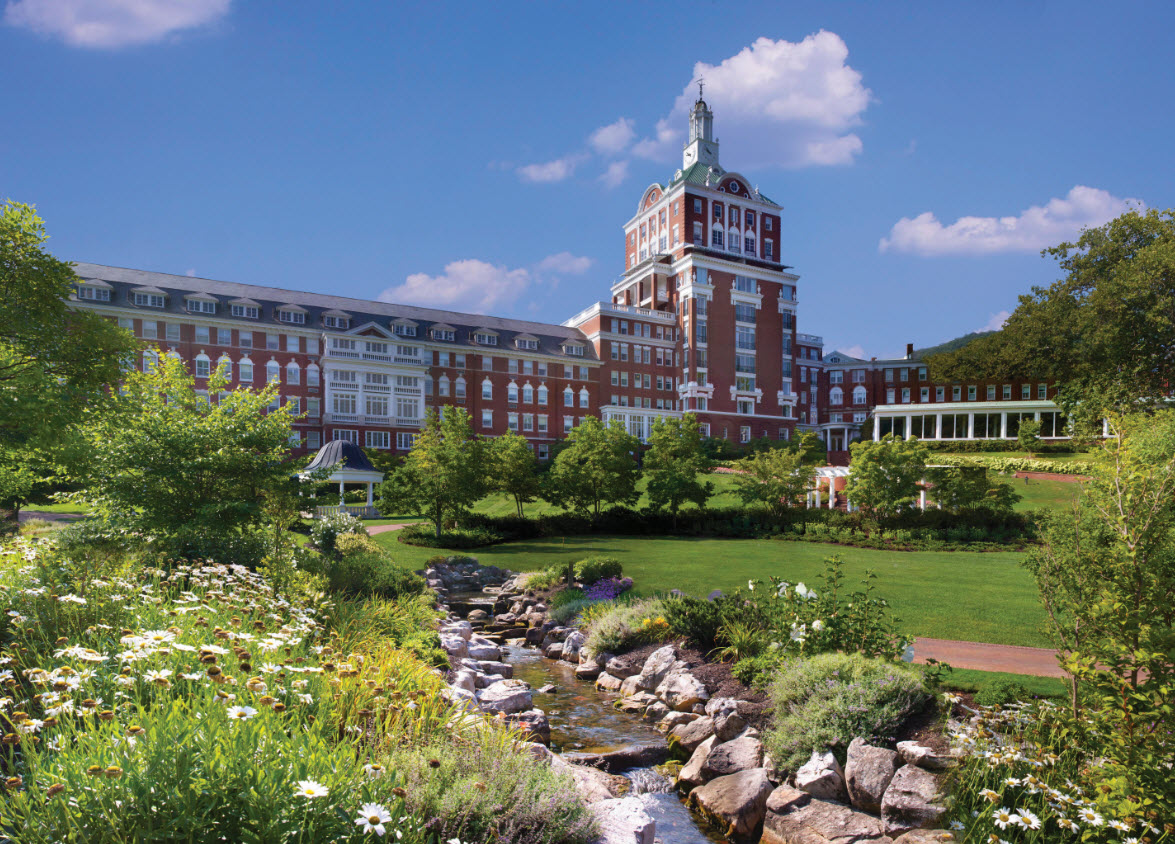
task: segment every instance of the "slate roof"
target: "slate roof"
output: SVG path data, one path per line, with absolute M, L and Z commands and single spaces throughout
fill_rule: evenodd
M 341 440 L 333 440 L 323 445 L 315 455 L 310 464 L 302 471 L 308 473 L 320 469 L 346 469 L 355 471 L 378 472 L 360 447 L 350 442 Z
M 404 343 L 427 344 L 432 347 L 470 347 L 494 354 L 527 351 L 574 361 L 590 362 L 598 360 L 592 345 L 578 329 L 559 325 L 299 291 L 87 263 L 74 263 L 75 272 L 83 281 L 94 280 L 109 284 L 112 290 L 110 302 L 87 302 L 87 305 L 109 305 L 138 310 L 146 314 L 187 314 L 184 302 L 185 295 L 197 293 L 211 295 L 220 303 L 215 319 L 254 325 L 258 330 L 323 329 L 322 316 L 328 312 L 342 311 L 350 315 L 352 329 L 370 322 L 387 329 L 397 320 L 411 320 L 417 324 L 417 336 L 401 338 Z M 168 294 L 164 308 L 139 307 L 133 304 L 132 291 L 146 286 Z M 260 308 L 259 318 L 233 317 L 228 304 L 249 299 Z M 293 306 L 291 310 L 307 312 L 304 325 L 279 322 L 276 312 L 283 306 Z M 473 343 L 474 332 L 489 328 L 499 333 L 499 343 L 495 347 Z M 435 325 L 451 326 L 455 331 L 455 340 L 451 342 L 431 339 L 429 329 Z M 519 335 L 533 336 L 539 340 L 538 350 L 518 350 L 513 341 Z M 573 355 L 563 351 L 562 344 L 571 340 L 583 347 L 584 355 Z
M 711 166 L 697 161 L 689 167 L 674 176 L 666 187 L 670 187 L 680 182 L 702 186 L 706 186 L 707 178 L 710 174 Z M 711 181 L 715 187 L 719 181 L 731 172 L 718 167 L 712 177 Z M 758 192 L 757 199 L 771 205 L 778 206 L 778 204 L 763 194 Z

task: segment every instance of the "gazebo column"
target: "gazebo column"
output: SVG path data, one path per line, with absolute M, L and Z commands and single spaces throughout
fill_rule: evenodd
M 344 481 L 340 480 L 339 483 L 339 506 L 345 506 Z
M 369 481 L 367 484 L 367 506 L 370 508 L 373 504 L 373 491 L 374 483 Z

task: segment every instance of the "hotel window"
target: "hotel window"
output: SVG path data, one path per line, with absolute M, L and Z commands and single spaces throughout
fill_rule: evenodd
M 894 382 L 894 370 L 890 368 L 884 369 L 884 380 L 887 382 Z
M 537 418 L 537 429 L 538 433 L 548 433 L 548 415 L 540 414 Z
M 1011 384 L 1005 384 L 1002 388 L 1002 396 L 1003 400 L 1011 400 Z
M 1021 400 L 1029 400 L 1031 397 L 1031 385 L 1027 384 L 1023 384 L 1021 388 Z
M 396 439 L 396 449 L 402 451 L 409 451 L 413 446 L 419 434 L 408 432 L 397 432 Z
M 943 402 L 945 399 L 945 388 L 941 387 L 936 387 L 935 390 L 936 402 Z
M 464 377 L 458 377 L 454 385 L 455 389 L 455 397 L 459 400 L 464 400 L 466 397 L 466 383 Z
M 967 401 L 975 401 L 977 398 L 977 388 L 973 385 L 969 385 L 967 389 L 968 390 L 967 397 Z
M 416 420 L 419 416 L 419 405 L 415 399 L 403 398 L 396 398 L 396 415 L 399 420 Z
M 713 220 L 721 222 L 723 218 L 723 205 L 719 201 L 712 204 L 713 212 Z
M 158 335 L 158 322 L 153 320 L 149 321 L 145 320 L 141 322 L 141 336 L 145 339 L 157 339 Z
M 259 308 L 255 306 L 239 304 L 233 304 L 230 308 L 230 312 L 233 317 L 252 319 L 259 319 Z
M 138 306 L 161 308 L 165 307 L 165 296 L 157 294 L 147 293 L 133 293 L 133 303 Z
M 321 446 L 321 435 L 319 431 L 308 431 L 306 434 L 306 444 L 308 449 L 313 450 L 318 450 Z
M 764 244 L 764 258 L 768 260 L 773 260 L 774 257 L 773 252 L 773 242 L 765 239 Z
M 1038 384 L 1037 398 L 1041 400 L 1047 399 L 1047 384 Z
M 181 328 L 179 324 L 173 323 L 169 323 L 165 325 L 166 340 L 177 342 L 181 340 Z
M 773 231 L 773 218 L 769 216 L 765 216 L 763 220 L 764 227 L 766 231 Z
M 994 401 L 996 398 L 996 387 L 993 385 L 988 385 L 986 389 L 986 396 L 988 401 Z
M 266 370 L 267 382 L 272 383 L 280 383 L 280 366 L 275 360 L 270 360 L 266 365 Z
M 286 383 L 292 385 L 299 385 L 301 378 L 301 371 L 299 365 L 295 362 L 292 361 L 286 365 Z
M 188 299 L 186 302 L 187 311 L 191 313 L 216 314 L 216 302 L 199 299 Z
M 455 331 L 451 329 L 439 329 L 434 327 L 431 331 L 431 335 L 434 340 L 449 341 L 455 341 Z
M 843 390 L 838 387 L 834 387 L 830 390 L 829 397 L 830 404 L 838 406 L 843 404 Z
M 312 397 L 307 399 L 307 414 L 309 418 L 316 419 L 321 415 L 321 399 Z
M 961 401 L 962 395 L 962 388 L 959 386 L 954 386 L 952 389 L 952 401 L 956 402 Z
M 581 388 L 579 395 L 579 407 L 584 408 L 589 408 L 589 396 L 588 392 L 585 388 Z
M 534 430 L 534 418 L 533 414 L 522 414 L 522 430 L 526 432 L 530 432 Z
M 266 349 L 276 351 L 280 349 L 280 335 L 270 333 L 265 334 L 266 340 Z
M 450 395 L 450 383 L 449 379 L 446 375 L 442 375 L 437 381 L 438 389 L 438 396 L 446 397 Z
M 300 338 L 293 335 L 286 335 L 285 340 L 285 348 L 286 352 L 297 353 L 300 351 Z
M 900 382 L 907 382 L 909 379 L 909 368 L 900 368 Z
M 749 442 L 751 438 L 751 430 L 750 426 L 740 426 L 740 442 L 745 443 Z
M 927 367 L 918 367 L 918 380 L 923 381 L 927 380 L 928 374 Z
M 208 378 L 210 373 L 210 359 L 206 356 L 200 353 L 195 360 L 195 376 L 199 378 Z
M 291 414 L 297 416 L 301 415 L 301 398 L 296 396 L 292 397 L 287 397 L 286 402 L 286 407 Z
M 540 385 L 537 392 L 538 398 L 538 404 L 541 406 L 546 406 L 548 402 L 548 390 L 546 386 Z
M 517 359 L 507 359 L 507 371 L 510 373 L 517 374 L 519 370 L 518 363 Z
M 534 402 L 534 388 L 528 383 L 523 386 L 522 393 L 522 402 L 530 404 Z
M 200 343 L 210 343 L 210 330 L 208 326 L 195 326 L 195 342 Z
M 529 375 L 534 373 L 534 362 L 529 360 L 524 360 L 522 363 L 522 370 L 523 374 Z
M 724 234 L 722 229 L 715 227 L 712 232 L 711 245 L 718 248 L 722 248 L 724 244 Z
M 568 354 L 573 356 L 582 357 L 584 356 L 584 346 L 577 344 L 566 344 L 561 348 Z
M 856 386 L 853 391 L 853 403 L 856 405 L 864 405 L 866 402 L 866 389 L 862 386 Z
M 756 309 L 753 304 L 743 303 L 735 303 L 735 318 L 737 322 L 756 323 L 757 315 Z
M 843 371 L 838 370 L 834 370 L 829 373 L 829 378 L 830 384 L 843 384 Z
M 250 383 L 254 380 L 253 369 L 253 364 L 249 358 L 242 358 L 238 364 L 238 381 L 244 383 Z
M 358 431 L 354 429 L 334 429 L 334 438 L 357 445 L 358 443 Z
M 278 314 L 278 319 L 280 322 L 298 325 L 305 324 L 305 312 L 283 309 L 279 309 Z
M 233 365 L 231 360 L 227 355 L 223 355 L 218 359 L 217 366 L 218 370 L 222 369 L 224 374 L 227 379 L 231 380 L 233 373 Z
M 481 426 L 484 428 L 492 428 L 493 424 L 492 419 L 492 411 L 483 409 L 481 415 Z
M 929 402 L 930 398 L 930 390 L 926 387 L 922 387 L 920 390 L 920 401 L 924 403 Z
M 77 292 L 78 299 L 93 301 L 106 302 L 110 302 L 110 289 L 102 288 L 84 285 L 78 285 Z
M 509 404 L 517 404 L 519 397 L 518 386 L 512 381 L 507 387 L 507 399 Z
M 393 331 L 396 335 L 404 337 L 416 337 L 416 325 L 397 323 L 392 326 Z
M 910 388 L 902 388 L 902 403 L 910 403 Z
M 378 417 L 383 418 L 389 416 L 389 404 L 387 396 L 377 395 L 367 395 L 365 398 L 365 415 L 368 417 Z
M 390 432 L 386 431 L 365 431 L 365 448 L 389 449 L 390 445 Z
M 314 387 L 319 386 L 320 380 L 320 372 L 317 366 L 313 364 L 307 367 L 306 380 L 307 386 Z
M 537 350 L 539 345 L 537 340 L 519 338 L 515 341 L 517 347 L 524 350 Z
M 349 329 L 350 320 L 348 317 L 334 316 L 324 316 L 323 319 L 324 326 L 328 328 L 343 329 Z
M 895 388 L 890 388 L 886 390 L 886 404 L 893 404 L 895 401 Z

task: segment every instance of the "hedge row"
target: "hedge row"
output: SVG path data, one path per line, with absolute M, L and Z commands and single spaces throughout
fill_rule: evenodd
M 1067 460 L 1063 461 L 1055 460 L 973 455 L 961 456 L 935 456 L 935 462 L 947 465 L 981 467 L 1002 474 L 1013 474 L 1017 472 L 1033 472 L 1078 475 L 1090 475 L 1094 469 L 1094 463 L 1087 461 Z

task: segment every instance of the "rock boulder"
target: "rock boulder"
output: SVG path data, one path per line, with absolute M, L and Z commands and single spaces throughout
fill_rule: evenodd
M 759 740 L 748 736 L 719 744 L 714 745 L 703 766 L 703 771 L 707 780 L 761 767 L 763 755 L 763 748 Z
M 818 800 L 848 803 L 848 796 L 844 781 L 843 770 L 831 752 L 814 751 L 809 761 L 796 772 L 795 783 L 797 788 L 810 794 Z
M 752 836 L 764 820 L 767 800 L 774 789 L 763 769 L 757 768 L 717 778 L 691 791 L 689 800 L 703 815 L 725 828 L 727 837 L 746 838 Z
M 869 745 L 861 738 L 855 738 L 849 745 L 845 770 L 845 780 L 850 801 L 855 809 L 880 815 L 882 799 L 886 790 L 901 764 L 898 753 L 894 751 Z
M 881 812 L 886 834 L 897 836 L 915 829 L 934 828 L 946 809 L 938 802 L 940 798 L 937 778 L 931 773 L 913 765 L 907 764 L 898 770 L 886 790 L 882 801 Z

